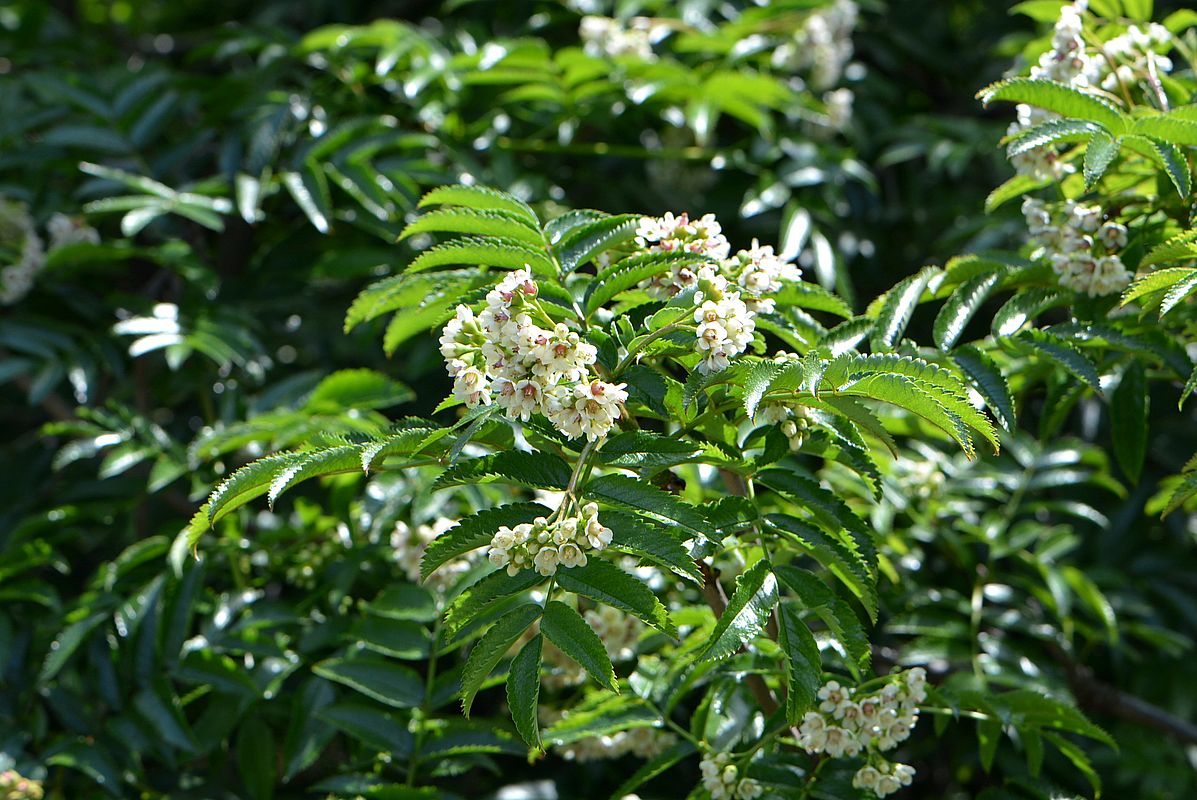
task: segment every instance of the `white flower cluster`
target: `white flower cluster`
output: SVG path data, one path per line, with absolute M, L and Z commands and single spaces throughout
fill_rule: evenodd
M 391 534 L 390 542 L 397 562 L 405 577 L 413 583 L 421 583 L 420 564 L 426 549 L 432 541 L 452 528 L 457 524 L 454 520 L 441 517 L 429 523 L 417 525 L 414 529 L 405 522 L 399 520 Z M 447 589 L 453 586 L 462 575 L 470 569 L 470 562 L 463 557 L 444 563 L 428 578 L 428 582 L 441 589 Z
M 703 788 L 709 793 L 712 800 L 753 800 L 761 796 L 763 788 L 758 782 L 750 778 L 741 778 L 739 769 L 732 762 L 728 753 L 705 754 L 700 764 Z
M 673 733 L 655 728 L 640 728 L 606 735 L 589 737 L 558 749 L 565 760 L 584 762 L 606 759 L 614 759 L 630 754 L 643 759 L 651 759 L 664 752 L 676 743 L 677 737 Z
M 1111 39 L 1102 45 L 1102 51 L 1114 61 L 1120 62 L 1114 70 L 1110 71 L 1104 58 L 1100 63 L 1103 74 L 1100 84 L 1103 89 L 1112 92 L 1118 91 L 1122 85 L 1131 86 L 1150 76 L 1153 70 L 1157 74 L 1170 72 L 1173 66 L 1171 59 L 1154 51 L 1153 47 L 1162 47 L 1170 45 L 1173 37 L 1170 31 L 1160 23 L 1150 23 L 1145 30 L 1135 25 L 1130 25 L 1125 33 Z
M 494 536 L 488 554 L 489 561 L 497 567 L 506 567 L 508 574 L 513 576 L 523 569 L 532 568 L 545 577 L 555 574 L 559 567 L 586 566 L 587 552 L 604 550 L 612 539 L 612 531 L 599 521 L 597 504 L 589 503 L 582 507 L 580 516 L 564 517 L 551 523 L 544 517 L 510 528 L 503 525 Z
M 869 752 L 869 763 L 855 774 L 854 786 L 870 789 L 879 797 L 883 797 L 910 783 L 915 771 L 906 765 L 888 763 L 879 753 L 893 748 L 908 738 L 918 719 L 918 706 L 927 698 L 925 670 L 917 667 L 901 673 L 874 694 L 855 700 L 853 690 L 831 680 L 818 691 L 819 710 L 807 712 L 800 726 L 799 745 L 812 754 L 824 753 L 834 758 L 859 756 L 862 752 Z
M 780 292 L 786 283 L 801 280 L 801 268 L 775 254 L 772 247 L 753 240 L 751 248 L 731 254 L 730 245 L 714 216 L 709 214 L 692 221 L 687 214 L 667 213 L 661 218 L 642 217 L 637 230 L 636 244 L 640 253 L 690 253 L 711 258 L 711 263 L 697 267 L 679 266 L 640 282 L 639 287 L 656 299 L 668 299 L 688 289 L 700 289 L 695 295 L 696 350 L 702 357 L 697 368 L 704 373 L 720 371 L 728 366 L 732 357 L 744 351 L 753 340 L 756 313 L 772 313 L 776 301 L 768 296 Z
M 486 296 L 486 307 L 477 317 L 466 305 L 458 306 L 455 317 L 444 327 L 439 348 L 446 361 L 447 370 L 454 379 L 454 396 L 471 408 L 496 402 L 510 419 L 529 420 L 534 413 L 544 414 L 560 432 L 572 439 L 584 435 L 593 442 L 606 435 L 622 415 L 621 404 L 627 400 L 626 384 L 611 384 L 594 378 L 588 368 L 595 363 L 598 351 L 564 323 L 553 323 L 537 301 L 538 287 L 527 269 L 511 272 Z M 537 324 L 537 319 L 554 326 L 549 330 Z
M 885 797 L 912 783 L 915 772 L 914 768 L 905 764 L 899 764 L 880 760 L 876 766 L 866 765 L 854 774 L 852 785 L 856 788 L 872 790 L 877 797 Z
M 655 59 L 652 47 L 657 32 L 650 18 L 634 17 L 625 22 L 605 16 L 589 15 L 582 18 L 579 29 L 584 51 L 591 56 L 603 57 L 633 56 L 645 61 L 650 61 Z
M 1047 257 L 1062 286 L 1092 296 L 1105 295 L 1119 291 L 1129 284 L 1132 276 L 1116 253 L 1127 244 L 1127 227 L 1113 221 L 1103 221 L 1103 210 L 1097 205 L 1085 205 L 1070 201 L 1050 206 L 1041 200 L 1029 198 L 1024 201 L 1022 209 L 1035 250 L 1031 258 Z
M 24 204 L 0 198 L 0 263 L 14 259 L 0 269 L 0 305 L 11 305 L 19 301 L 33 288 L 37 276 L 45 266 L 47 251 L 42 239 L 38 234 L 34 221 Z M 49 253 L 64 246 L 81 242 L 99 244 L 99 234 L 93 229 L 61 213 L 54 213 L 46 225 L 50 236 Z
M 1052 48 L 1041 56 L 1038 64 L 1030 69 L 1030 78 L 1050 80 L 1080 89 L 1086 89 L 1100 80 L 1099 59 L 1086 54 L 1083 37 L 1083 13 L 1087 6 L 1087 0 L 1079 0 L 1063 7 L 1053 31 Z M 1056 180 L 1076 169 L 1061 161 L 1057 150 L 1051 145 L 1036 148 L 1012 157 L 1011 161 L 1019 173 Z M 1016 108 L 1017 121 L 1011 124 L 1007 134 L 1014 134 L 1059 116 L 1060 115 L 1020 103 Z
M 832 4 L 809 15 L 802 29 L 792 39 L 776 48 L 772 57 L 772 63 L 777 69 L 794 70 L 810 69 L 810 85 L 817 90 L 829 89 L 839 83 L 846 67 L 853 56 L 852 36 L 858 19 L 858 6 L 851 0 L 837 0 Z

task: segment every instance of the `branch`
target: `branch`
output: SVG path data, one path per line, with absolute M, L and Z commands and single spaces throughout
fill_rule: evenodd
M 1122 691 L 1096 678 L 1090 668 L 1074 661 L 1064 649 L 1053 643 L 1048 643 L 1048 650 L 1064 669 L 1071 689 L 1079 704 L 1087 710 L 1102 713 L 1157 730 L 1186 745 L 1197 745 L 1197 725 L 1174 715 L 1146 701 Z

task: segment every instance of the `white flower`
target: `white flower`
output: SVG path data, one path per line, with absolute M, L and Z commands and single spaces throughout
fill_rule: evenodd
M 558 564 L 560 560 L 559 554 L 557 549 L 550 546 L 540 548 L 534 557 L 533 561 L 536 571 L 543 576 L 550 576 L 556 573 Z
M 461 370 L 457 373 L 454 383 L 453 396 L 471 408 L 481 405 L 489 405 L 491 401 L 489 382 L 484 373 L 475 367 L 470 366 Z
M 562 567 L 586 566 L 587 562 L 587 556 L 576 543 L 566 543 L 561 545 L 557 548 L 559 556 L 559 561 Z

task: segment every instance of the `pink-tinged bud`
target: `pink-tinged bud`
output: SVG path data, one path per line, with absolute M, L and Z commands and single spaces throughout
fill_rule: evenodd
M 532 384 L 528 384 L 522 389 L 524 397 L 533 397 L 536 395 L 537 391 L 536 387 Z
M 520 289 L 525 295 L 534 296 L 537 294 L 538 290 L 537 284 L 531 280 L 526 280 L 521 284 Z
M 501 290 L 500 295 L 504 302 L 510 302 L 514 297 L 514 293 L 510 292 L 502 291 Z
M 556 344 L 553 349 L 554 352 L 557 357 L 564 357 L 568 353 L 569 349 L 568 345 L 564 344 Z
M 605 393 L 606 387 L 604 383 L 596 380 L 591 383 L 590 388 L 591 393 L 596 397 L 602 396 Z

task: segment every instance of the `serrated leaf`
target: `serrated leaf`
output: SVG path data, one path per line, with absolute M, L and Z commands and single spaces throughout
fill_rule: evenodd
M 406 268 L 402 274 L 407 275 L 451 265 L 498 267 L 515 270 L 527 267 L 538 276 L 556 276 L 556 267 L 544 250 L 532 247 L 518 240 L 498 237 L 462 237 L 438 245 L 421 252 Z
M 322 450 L 303 453 L 304 457 L 285 466 L 277 473 L 268 490 L 268 502 L 271 507 L 281 494 L 295 485 L 310 478 L 343 473 L 357 473 L 360 469 L 361 445 L 342 445 Z
M 542 635 L 538 634 L 524 646 L 511 662 L 506 687 L 508 706 L 517 731 L 530 748 L 541 748 L 541 742 L 538 718 L 538 709 L 542 655 Z
M 987 196 L 984 207 L 986 214 L 990 213 L 1011 200 L 1020 198 L 1027 194 L 1050 184 L 1051 178 L 1038 178 L 1029 174 L 1017 174 L 1000 185 Z
M 1149 400 L 1147 379 L 1141 361 L 1132 361 L 1124 371 L 1118 385 L 1113 391 L 1110 398 L 1110 417 L 1114 455 L 1120 466 L 1133 483 L 1138 482 L 1146 454 L 1149 425 Z
M 650 516 L 676 523 L 694 535 L 704 538 L 712 534 L 710 527 L 699 509 L 672 496 L 651 485 L 623 475 L 612 474 L 598 477 L 588 482 L 583 493 L 584 497 L 634 509 Z
M 826 583 L 813 573 L 796 567 L 786 565 L 775 568 L 775 574 L 784 585 L 794 592 L 804 607 L 814 613 L 822 619 L 831 633 L 841 644 L 849 657 L 848 665 L 855 670 L 868 666 L 871 656 L 871 646 L 857 615 L 845 601 L 833 593 Z
M 540 221 L 533 209 L 524 202 L 510 194 L 489 187 L 477 186 L 454 185 L 435 188 L 424 195 L 417 204 L 420 209 L 432 205 L 444 205 L 474 208 L 484 210 L 488 209 L 505 211 L 522 218 L 525 223 L 535 228 L 540 228 Z
M 710 643 L 699 657 L 702 661 L 718 660 L 730 656 L 763 631 L 772 611 L 778 600 L 777 583 L 772 571 L 772 566 L 767 559 L 762 559 L 751 566 L 737 578 L 734 591 L 710 636 Z
M 414 708 L 419 706 L 424 697 L 424 680 L 412 669 L 378 657 L 364 656 L 353 659 L 336 658 L 323 661 L 312 667 L 313 672 L 319 676 L 347 686 L 373 699 L 392 707 L 401 708 Z
M 461 684 L 463 714 L 468 718 L 474 697 L 503 657 L 524 632 L 542 614 L 542 609 L 534 604 L 524 604 L 502 616 L 472 648 L 462 673 Z
M 557 582 L 563 589 L 588 598 L 598 603 L 615 608 L 638 618 L 647 624 L 676 639 L 679 634 L 664 606 L 652 591 L 638 578 L 610 563 L 592 556 L 586 565 L 560 569 L 556 574 Z
M 660 714 L 639 698 L 631 695 L 619 695 L 595 694 L 592 699 L 572 709 L 544 732 L 544 738 L 558 747 L 584 739 L 632 729 L 654 727 L 660 724 Z
M 1104 133 L 1104 129 L 1098 124 L 1084 120 L 1057 118 L 1020 130 L 1007 138 L 1007 156 L 1012 158 L 1042 147 L 1083 141 L 1098 133 Z
M 1098 123 L 1115 135 L 1123 133 L 1127 126 L 1126 117 L 1113 106 L 1093 95 L 1051 80 L 1016 77 L 994 83 L 979 91 L 977 96 L 986 106 L 995 101 L 1023 103 L 1059 114 L 1063 117 L 1078 118 Z
M 862 604 L 871 620 L 876 621 L 878 601 L 870 564 L 853 545 L 851 539 L 828 532 L 806 521 L 787 514 L 772 514 L 765 517 L 773 530 L 786 536 L 791 541 L 808 551 L 810 555 L 836 577 Z
M 564 273 L 570 273 L 600 253 L 632 239 L 640 219 L 639 215 L 618 215 L 598 219 L 574 228 L 564 235 L 560 241 L 552 247 Z
M 789 360 L 784 362 L 762 361 L 754 363 L 748 370 L 743 380 L 743 401 L 745 414 L 751 419 L 755 417 L 761 402 L 770 391 L 789 389 L 796 390 L 801 386 L 805 376 L 805 371 L 801 362 Z
M 480 270 L 472 269 L 449 270 L 432 273 L 403 274 L 382 279 L 366 287 L 355 299 L 346 313 L 344 328 L 346 334 L 362 323 L 401 309 L 419 309 L 426 306 L 446 307 L 461 302 L 470 291 L 490 284 L 494 279 Z
M 551 509 L 536 503 L 516 503 L 483 510 L 460 520 L 457 525 L 439 536 L 427 545 L 421 560 L 420 569 L 421 578 L 426 578 L 441 565 L 464 554 L 488 545 L 501 526 L 513 527 L 523 523 L 529 523 L 538 517 L 551 515 Z
M 602 514 L 602 522 L 614 532 L 611 547 L 631 554 L 670 571 L 696 584 L 701 584 L 702 578 L 695 562 L 682 542 L 682 537 L 688 534 L 676 535 L 672 527 L 666 527 L 660 523 L 632 513 L 605 509 Z
M 1025 349 L 1043 355 L 1082 381 L 1095 391 L 1100 392 L 1100 378 L 1096 365 L 1067 340 L 1042 330 L 1032 329 L 1021 332 L 1009 340 Z
M 615 692 L 619 691 L 612 666 L 604 645 L 595 632 L 576 610 L 559 601 L 549 601 L 545 607 L 541 627 L 542 633 L 564 653 L 585 669 L 601 686 Z
M 818 691 L 822 684 L 822 671 L 820 651 L 812 633 L 791 602 L 782 602 L 778 610 L 778 625 L 779 643 L 787 660 L 786 679 L 787 688 L 786 705 L 787 720 L 795 724 L 801 720 L 806 711 L 815 705 Z
M 933 333 L 936 344 L 942 350 L 947 351 L 952 348 L 974 315 L 1003 276 L 1002 272 L 992 272 L 971 278 L 958 286 L 941 309 L 934 322 Z
M 1160 317 L 1167 315 L 1182 302 L 1193 294 L 1197 289 L 1197 271 L 1193 274 L 1184 278 L 1166 291 L 1160 303 L 1159 312 Z
M 1146 136 L 1176 145 L 1187 146 L 1197 146 L 1197 121 L 1161 114 L 1156 115 L 1136 117 L 1132 122 L 1130 132 L 1139 135 Z
M 635 288 L 641 281 L 684 267 L 690 267 L 696 270 L 705 265 L 718 265 L 717 260 L 701 255 L 680 252 L 676 253 L 652 253 L 636 255 L 621 260 L 600 270 L 589 284 L 585 300 L 585 309 L 588 317 L 622 292 Z
M 1119 141 L 1104 131 L 1097 131 L 1090 138 L 1085 152 L 1083 164 L 1083 174 L 1087 188 L 1091 188 L 1103 175 L 1118 154 L 1120 147 Z
M 572 471 L 568 464 L 560 458 L 549 453 L 538 453 L 511 450 L 463 461 L 443 472 L 433 484 L 432 491 L 459 485 L 473 485 L 494 482 L 508 483 L 541 489 L 552 490 L 564 489 L 569 481 Z
M 467 588 L 454 601 L 445 612 L 445 628 L 452 634 L 466 625 L 476 616 L 498 601 L 524 592 L 542 583 L 545 579 L 533 570 L 524 570 L 511 577 L 505 570 L 499 570 L 485 576 Z
M 952 358 L 961 369 L 972 386 L 984 399 L 989 410 L 1001 427 L 1007 431 L 1013 431 L 1016 423 L 1014 404 L 1007 382 L 996 364 L 980 350 L 970 345 L 959 348 L 952 353 Z
M 693 461 L 705 451 L 701 446 L 691 441 L 646 431 L 625 431 L 608 438 L 596 455 L 596 462 L 610 466 L 640 469 L 671 466 Z
M 871 346 L 874 351 L 890 350 L 903 334 L 930 280 L 941 271 L 937 268 L 928 267 L 898 283 L 886 294 L 877 317 L 876 326 L 871 335 Z
M 1015 295 L 1002 306 L 994 316 L 991 327 L 993 335 L 997 337 L 1008 337 L 1013 335 L 1048 309 L 1066 303 L 1066 298 L 1059 292 L 1044 288 L 1034 288 L 1021 291 Z
M 236 471 L 227 479 L 217 486 L 210 496 L 207 505 L 208 524 L 213 525 L 230 512 L 268 491 L 272 482 L 281 471 L 307 457 L 307 453 L 288 452 L 270 455 L 242 467 Z
M 466 235 L 489 236 L 511 239 L 534 246 L 544 246 L 544 241 L 540 230 L 528 222 L 522 215 L 506 211 L 477 209 L 465 207 L 440 208 L 424 214 L 406 226 L 400 235 L 400 241 L 418 233 L 449 233 Z

